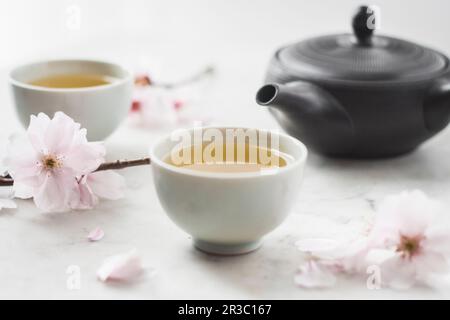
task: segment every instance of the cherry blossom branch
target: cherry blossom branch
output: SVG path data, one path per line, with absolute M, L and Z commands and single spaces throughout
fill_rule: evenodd
M 209 77 L 213 75 L 215 71 L 214 67 L 208 66 L 201 71 L 186 78 L 173 83 L 165 82 L 155 82 L 147 75 L 139 75 L 135 77 L 135 85 L 140 86 L 150 86 L 163 88 L 168 89 L 173 89 L 182 86 L 197 82 L 204 78 Z
M 141 158 L 143 159 L 125 160 L 119 160 L 111 162 L 106 162 L 100 165 L 94 172 L 100 171 L 111 170 L 118 170 L 126 168 L 151 164 L 151 159 L 149 158 Z M 4 176 L 0 176 L 0 186 L 12 186 L 14 182 L 13 178 L 8 174 Z
M 150 158 L 141 158 L 143 159 L 127 160 L 119 160 L 112 162 L 107 162 L 100 165 L 95 171 L 113 170 L 124 169 L 122 168 L 132 167 L 136 166 L 149 165 L 151 162 Z

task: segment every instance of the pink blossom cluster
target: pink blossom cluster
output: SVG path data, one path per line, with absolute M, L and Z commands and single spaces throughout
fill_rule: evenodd
M 52 119 L 42 113 L 31 117 L 29 126 L 25 135 L 13 135 L 10 139 L 4 160 L 4 164 L 14 181 L 13 189 L 15 198 L 32 198 L 37 207 L 46 212 L 65 211 L 72 209 L 91 209 L 97 204 L 100 198 L 110 199 L 114 200 L 122 197 L 124 185 L 123 177 L 112 171 L 95 171 L 105 160 L 105 147 L 99 142 L 88 142 L 86 135 L 86 129 L 82 129 L 74 120 L 61 112 L 57 112 Z
M 171 86 L 155 84 L 146 73 L 135 76 L 135 84 L 133 94 L 133 101 L 130 114 L 132 123 L 147 128 L 154 128 L 173 127 L 190 124 L 197 122 L 205 123 L 209 121 L 208 111 L 203 107 L 203 101 L 209 85 L 212 72 L 209 68 L 190 82 Z
M 301 287 L 310 288 L 321 288 L 333 286 L 337 283 L 337 275 L 341 274 L 365 276 L 372 271 L 377 271 L 373 281 L 380 282 L 373 285 L 404 289 L 409 288 L 415 285 L 423 285 L 433 287 L 450 285 L 450 224 L 446 213 L 442 204 L 427 197 L 423 192 L 417 190 L 410 192 L 406 191 L 397 195 L 389 196 L 380 204 L 369 232 L 353 240 L 344 242 L 331 239 L 303 239 L 297 243 L 299 250 L 307 254 L 306 262 L 301 265 L 295 278 L 296 283 Z

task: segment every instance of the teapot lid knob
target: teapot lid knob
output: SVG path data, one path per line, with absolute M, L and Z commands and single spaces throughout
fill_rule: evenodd
M 373 33 L 376 28 L 376 23 L 375 25 L 376 20 L 375 11 L 371 6 L 360 6 L 357 10 L 355 15 L 353 17 L 352 23 L 353 31 L 357 41 L 357 44 L 361 46 L 371 46 Z

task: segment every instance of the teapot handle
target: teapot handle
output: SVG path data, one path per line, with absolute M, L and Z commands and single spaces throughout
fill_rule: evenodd
M 430 88 L 424 102 L 423 108 L 425 125 L 430 132 L 435 133 L 445 128 L 450 121 L 450 76 L 439 80 Z

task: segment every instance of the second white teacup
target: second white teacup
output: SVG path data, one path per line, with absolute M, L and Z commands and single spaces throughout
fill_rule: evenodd
M 126 116 L 131 106 L 133 82 L 131 73 L 118 65 L 106 62 L 87 60 L 53 60 L 24 65 L 13 69 L 10 74 L 10 79 L 16 111 L 22 124 L 27 127 L 30 119 L 30 115 L 42 112 L 51 117 L 58 111 L 62 111 L 86 128 L 88 133 L 88 139 L 94 141 L 103 140 L 115 131 Z M 35 80 L 46 77 L 72 74 L 86 74 L 102 76 L 111 80 L 106 84 L 73 88 L 58 88 L 42 86 L 32 84 Z
M 227 134 L 229 129 L 233 135 L 237 130 L 249 130 L 245 128 L 212 128 L 208 127 L 180 131 L 164 138 L 155 144 L 151 151 L 152 168 L 156 190 L 162 206 L 173 221 L 181 228 L 193 237 L 195 246 L 203 251 L 219 254 L 237 254 L 249 252 L 259 247 L 262 237 L 282 223 L 288 214 L 298 196 L 307 155 L 307 149 L 301 142 L 285 134 L 272 131 L 256 130 L 257 134 L 269 134 L 278 140 L 279 152 L 288 155 L 291 160 L 285 166 L 262 172 L 212 172 L 198 171 L 183 167 L 176 166 L 167 161 L 168 155 L 181 145 L 177 137 L 186 136 L 196 140 L 198 131 L 207 132 L 212 129 L 216 135 L 231 136 Z

